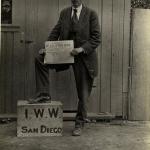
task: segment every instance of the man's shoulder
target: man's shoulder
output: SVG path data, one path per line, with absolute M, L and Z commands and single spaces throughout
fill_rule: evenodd
M 86 6 L 85 8 L 86 10 L 87 11 L 91 14 L 97 15 L 96 11 L 93 9 Z
M 70 11 L 71 9 L 71 7 L 67 7 L 63 9 L 62 8 L 61 13 L 65 13 Z

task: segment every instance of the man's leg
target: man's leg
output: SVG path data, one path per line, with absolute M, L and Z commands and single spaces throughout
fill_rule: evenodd
M 48 101 L 50 100 L 49 89 L 49 69 L 55 69 L 57 71 L 61 71 L 65 70 L 69 68 L 69 65 L 63 64 L 56 65 L 54 64 L 50 64 L 48 65 L 44 64 L 44 55 L 40 55 L 40 54 L 36 57 L 35 58 L 35 70 L 36 86 L 36 96 L 33 98 L 29 99 L 29 103 L 44 102 L 48 100 Z
M 39 56 L 35 57 L 35 70 L 36 86 L 36 93 L 49 93 L 49 65 L 44 64 L 44 56 L 42 55 L 37 55 Z
M 36 94 L 33 98 L 29 99 L 29 103 L 32 103 L 45 102 L 50 100 L 49 91 L 49 71 L 50 65 L 48 65 L 44 64 L 44 56 L 42 55 L 37 55 L 39 56 L 35 57 L 35 70 L 36 86 Z
M 85 66 L 84 62 L 80 59 L 82 58 L 79 58 L 75 59 L 75 65 L 74 63 L 73 67 L 76 83 L 77 91 L 79 100 L 78 103 L 78 107 L 76 117 L 75 124 L 75 128 L 82 128 L 87 117 L 87 107 L 88 99 L 91 93 L 93 83 L 93 79 L 90 76 L 86 67 Z

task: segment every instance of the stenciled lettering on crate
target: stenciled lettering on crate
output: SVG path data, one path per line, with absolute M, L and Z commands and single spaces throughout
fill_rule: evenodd
M 18 122 L 17 129 L 17 134 L 19 137 L 30 136 L 61 136 L 62 134 L 63 128 L 62 130 L 63 124 L 63 114 L 62 105 L 60 102 L 56 102 L 54 101 L 50 103 L 38 104 L 29 104 L 25 101 L 21 101 L 19 102 L 18 103 L 18 119 L 17 124 Z

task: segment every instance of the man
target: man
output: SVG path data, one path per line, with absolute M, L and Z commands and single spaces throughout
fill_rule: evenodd
M 74 48 L 71 53 L 74 57 L 76 63 L 72 64 L 75 77 L 76 84 L 78 96 L 79 99 L 77 113 L 75 123 L 75 128 L 72 135 L 77 136 L 81 135 L 82 129 L 87 118 L 87 100 L 91 92 L 94 78 L 97 74 L 97 57 L 95 49 L 97 48 L 100 42 L 100 35 L 98 17 L 94 11 L 86 7 L 82 4 L 81 0 L 71 0 L 72 6 L 65 9 L 61 11 L 59 20 L 54 28 L 51 32 L 48 38 L 49 41 L 64 40 L 74 40 Z M 37 91 L 38 95 L 33 100 L 32 98 L 31 103 L 41 102 L 46 101 L 50 99 L 49 92 L 49 77 L 48 73 L 49 68 L 59 71 L 69 68 L 69 65 L 64 64 L 58 65 L 46 65 L 43 63 L 44 59 L 44 49 L 39 51 L 40 54 L 35 60 L 36 82 L 37 86 Z

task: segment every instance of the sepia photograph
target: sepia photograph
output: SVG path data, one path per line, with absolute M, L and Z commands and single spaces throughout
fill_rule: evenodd
M 1 15 L 0 70 L 0 150 L 150 150 L 150 0 L 1 0 L 0 4 L 1 10 L 0 17 Z

